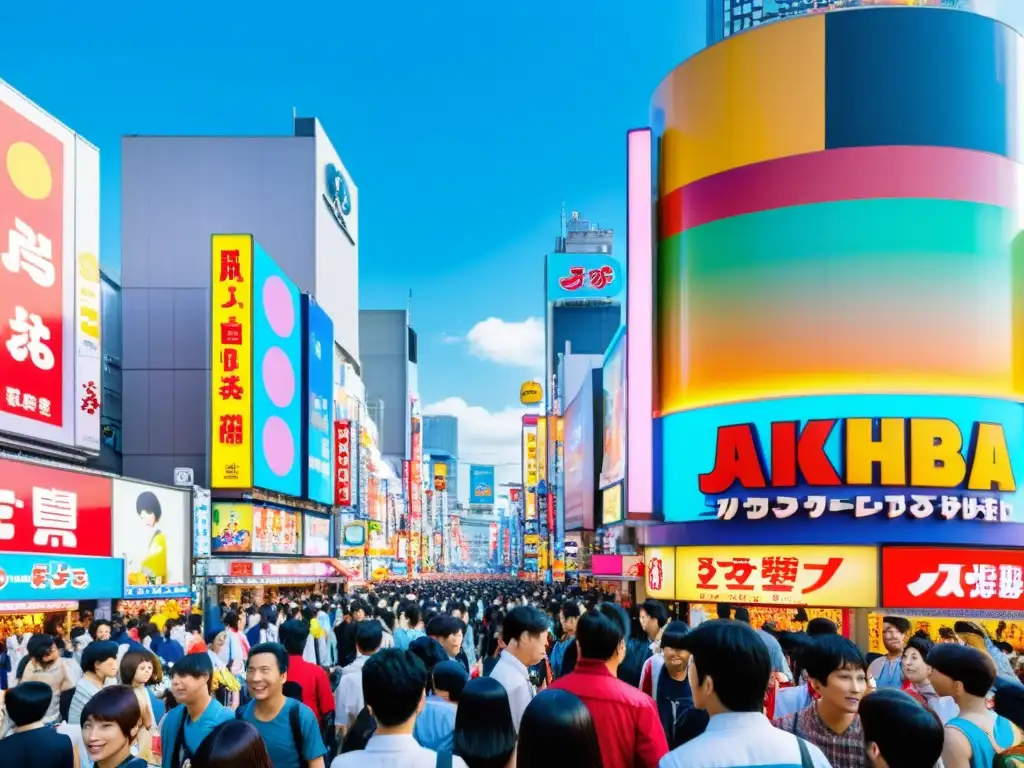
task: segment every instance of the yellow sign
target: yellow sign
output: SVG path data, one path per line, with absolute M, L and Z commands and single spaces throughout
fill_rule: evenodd
M 527 428 L 525 432 L 525 453 L 524 460 L 526 471 L 526 487 L 536 486 L 538 479 L 537 430 L 532 428 Z
M 606 489 L 602 493 L 602 524 L 605 525 L 616 523 L 622 519 L 622 513 L 623 499 L 622 492 L 623 484 L 621 483 Z
M 537 470 L 538 478 L 542 480 L 547 480 L 546 456 L 547 452 L 547 422 L 546 417 L 541 416 L 538 421 L 536 442 L 537 448 Z
M 778 546 L 710 546 L 676 548 L 676 599 L 697 602 L 725 602 L 745 604 L 799 605 L 817 607 L 875 607 L 878 603 L 878 552 L 876 547 Z
M 543 401 L 543 388 L 540 383 L 533 381 L 523 382 L 520 391 L 520 399 L 522 404 L 527 405 L 535 405 Z
M 668 600 L 675 600 L 675 549 L 671 547 L 647 547 L 644 552 L 645 562 L 645 587 L 647 597 Z
M 215 489 L 242 489 L 252 487 L 252 469 L 253 427 L 251 385 L 253 372 L 252 349 L 253 326 L 252 321 L 253 239 L 251 235 L 213 235 L 212 243 L 211 317 L 212 321 L 211 402 L 212 427 L 210 457 L 211 487 Z
M 447 464 L 438 462 L 434 466 L 434 474 L 435 478 L 440 477 L 447 477 Z

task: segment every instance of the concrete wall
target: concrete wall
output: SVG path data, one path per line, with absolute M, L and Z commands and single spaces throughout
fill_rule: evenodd
M 374 415 L 380 435 L 382 454 L 390 458 L 408 458 L 410 454 L 409 435 L 411 414 L 409 401 L 410 391 L 408 352 L 408 312 L 404 310 L 364 310 L 359 313 L 359 330 L 362 372 L 368 410 Z M 377 405 L 381 400 L 384 406 L 382 412 Z

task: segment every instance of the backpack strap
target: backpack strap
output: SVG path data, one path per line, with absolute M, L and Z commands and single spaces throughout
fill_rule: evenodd
M 452 768 L 453 764 L 453 759 L 452 752 L 447 748 L 437 751 L 437 756 L 435 764 L 436 768 Z
M 301 717 L 301 702 L 296 701 L 289 706 L 289 722 L 294 744 L 298 755 L 300 765 L 305 762 L 303 755 L 303 746 L 304 742 L 302 730 Z
M 810 755 L 806 742 L 797 735 L 798 746 L 800 755 L 801 768 L 814 768 L 813 761 Z

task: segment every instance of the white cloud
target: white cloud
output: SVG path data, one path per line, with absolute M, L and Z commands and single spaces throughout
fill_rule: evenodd
M 440 339 L 443 344 L 455 344 L 463 342 L 463 337 L 451 335 L 447 333 L 442 333 Z
M 530 317 L 521 322 L 511 322 L 494 317 L 490 317 L 473 326 L 465 337 L 470 353 L 477 357 L 503 365 L 527 368 L 537 371 L 543 371 L 545 342 L 543 319 L 536 317 Z
M 472 406 L 460 397 L 450 397 L 441 401 L 426 405 L 422 411 L 424 415 L 445 415 L 457 417 L 459 422 L 459 459 L 463 462 L 500 465 L 509 464 L 520 465 L 522 416 L 527 410 L 520 407 L 512 407 L 492 412 L 480 406 Z

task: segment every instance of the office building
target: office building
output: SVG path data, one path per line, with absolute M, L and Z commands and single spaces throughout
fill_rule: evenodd
M 382 455 L 401 473 L 403 459 L 415 459 L 413 448 L 413 421 L 419 419 L 417 375 L 418 349 L 417 334 L 410 324 L 410 312 L 406 309 L 396 310 L 363 310 L 359 312 L 359 336 L 362 353 L 362 374 L 368 413 L 377 425 Z M 417 441 L 422 437 L 416 428 Z M 417 446 L 422 457 L 422 446 Z

